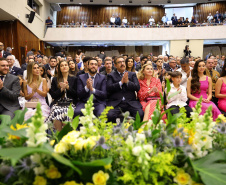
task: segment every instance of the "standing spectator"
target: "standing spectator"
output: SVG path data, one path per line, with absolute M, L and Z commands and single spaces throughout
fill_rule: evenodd
M 220 21 L 222 17 L 221 15 L 217 10 L 215 16 L 214 14 L 215 23 L 219 23 L 219 19 Z
M 116 20 L 114 13 L 110 19 L 110 25 L 115 25 L 115 18 Z
M 169 18 L 165 15 L 167 14 L 165 13 L 161 20 L 162 20 L 163 24 L 165 24 L 166 26 L 168 19 Z
M 18 97 L 20 96 L 20 90 L 21 90 L 20 86 L 20 82 L 18 77 L 10 74 L 8 73 L 9 71 L 9 65 L 5 58 L 0 58 L 0 114 L 7 115 L 8 115 L 12 118 L 11 119 L 15 116 L 14 111 L 19 110 L 20 108 Z
M 172 23 L 175 27 L 177 23 L 177 16 L 175 16 L 175 12 L 171 18 Z
M 189 51 L 189 47 L 190 46 L 186 45 L 184 51 L 184 57 L 190 57 L 191 51 L 190 49 Z
M 226 105 L 225 107 L 226 103 L 226 63 L 225 63 L 222 69 L 221 78 L 219 79 L 218 80 L 216 84 L 215 93 L 215 97 L 218 98 L 218 108 L 223 111 L 226 112 Z
M 119 16 L 119 14 L 117 14 L 115 20 L 115 25 L 120 26 L 121 24 L 121 20 Z
M 127 18 L 125 16 L 124 19 L 123 18 L 122 23 L 126 26 L 128 22 Z
M 209 15 L 207 17 L 207 22 L 210 23 L 212 22 L 213 18 L 212 14 L 210 12 Z
M 154 25 L 155 21 L 152 15 L 151 18 L 150 17 L 149 22 L 150 26 Z
M 47 20 L 46 18 L 46 23 L 45 21 L 47 28 L 48 28 L 52 27 L 53 23 L 53 22 L 50 18 L 50 17 L 49 15 Z
M 15 63 L 14 57 L 12 55 L 8 55 L 6 59 L 8 63 L 9 67 L 9 73 L 16 76 L 20 75 L 23 76 L 23 71 L 24 73 L 23 69 L 19 68 L 14 66 L 14 61 Z
M 50 110 L 50 109 L 46 102 L 45 98 L 47 95 L 48 88 L 46 79 L 41 77 L 38 63 L 32 62 L 28 64 L 27 71 L 28 77 L 27 75 L 27 80 L 24 84 L 23 82 L 23 90 L 25 97 L 26 100 L 31 101 L 35 100 L 37 103 L 37 101 L 41 103 L 41 105 L 42 113 L 44 117 L 48 117 Z M 28 110 L 25 115 L 25 120 L 29 119 L 31 117 L 35 114 L 36 110 L 37 109 L 28 108 Z
M 194 68 L 192 72 L 192 76 L 190 77 L 189 78 L 187 82 L 187 90 L 188 98 L 190 99 L 189 106 L 192 108 L 196 106 L 197 102 L 202 95 L 202 105 L 201 110 L 203 111 L 199 114 L 203 115 L 205 113 L 209 106 L 212 106 L 212 110 L 213 120 L 215 121 L 219 114 L 221 114 L 221 113 L 215 104 L 211 101 L 210 101 L 212 98 L 212 79 L 205 75 L 205 62 L 202 60 L 198 60 L 195 64 Z

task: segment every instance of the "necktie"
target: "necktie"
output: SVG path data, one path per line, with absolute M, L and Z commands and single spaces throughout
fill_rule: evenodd
M 213 76 L 212 71 L 211 69 L 210 72 L 211 78 Z
M 4 57 L 2 56 L 2 52 L 0 50 L 0 58 Z
M 3 81 L 4 76 L 0 76 L 1 80 Z
M 94 89 L 94 77 L 91 77 L 93 84 L 92 83 Z

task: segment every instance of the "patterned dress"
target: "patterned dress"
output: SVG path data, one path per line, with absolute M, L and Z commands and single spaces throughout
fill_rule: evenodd
M 212 106 L 212 110 L 213 120 L 215 121 L 219 114 L 221 114 L 221 113 L 215 104 L 211 101 L 208 103 L 202 102 L 202 109 L 201 107 L 202 111 L 200 114 L 201 115 L 203 115 L 205 113 L 209 106 Z M 200 81 L 201 84 L 200 87 L 201 92 L 199 93 L 195 92 L 197 93 L 191 94 L 197 98 L 200 98 L 202 95 L 202 98 L 207 99 L 207 91 L 209 86 L 208 77 L 209 76 L 206 76 L 206 80 L 204 81 Z M 189 102 L 189 106 L 192 108 L 196 106 L 197 102 L 198 101 L 190 100 Z
M 50 109 L 46 102 L 46 101 L 45 97 L 44 97 L 40 95 L 39 95 L 36 91 L 32 98 L 33 99 L 38 99 L 38 100 L 41 104 L 42 114 L 44 117 L 48 117 L 50 112 Z M 29 108 L 28 109 L 28 110 L 25 115 L 25 120 L 27 120 L 35 114 L 36 110 L 37 109 Z M 28 85 L 27 84 L 27 89 L 28 95 L 32 93 L 32 88 Z M 42 81 L 38 89 L 41 91 L 43 91 L 43 83 Z M 28 102 L 31 101 L 30 99 Z
M 218 108 L 223 111 L 226 112 L 226 98 L 219 98 L 218 101 Z M 226 95 L 226 85 L 221 77 L 222 82 L 223 82 L 221 87 L 220 94 L 222 94 Z
M 158 98 L 159 100 L 160 106 L 161 104 L 160 96 L 159 92 L 163 93 L 162 92 L 162 88 L 160 80 L 158 78 L 152 77 L 151 81 L 150 82 L 149 87 L 147 84 L 147 79 L 141 80 L 139 80 L 140 86 L 140 90 L 138 92 L 138 97 L 142 106 L 144 112 L 146 107 L 146 106 L 150 104 L 150 109 L 149 114 L 148 116 L 150 120 L 152 115 L 155 109 L 157 102 Z M 147 92 L 154 87 L 157 87 L 158 91 L 157 93 L 153 92 L 149 94 Z M 148 97 L 148 101 L 147 99 Z

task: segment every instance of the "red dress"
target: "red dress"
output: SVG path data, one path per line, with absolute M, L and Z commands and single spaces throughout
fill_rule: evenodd
M 149 119 L 151 119 L 151 115 L 152 115 L 155 109 L 157 103 L 157 99 L 159 99 L 160 107 L 161 105 L 160 95 L 159 92 L 161 92 L 162 94 L 162 88 L 160 80 L 158 78 L 152 77 L 149 87 L 147 84 L 147 79 L 141 80 L 139 80 L 140 86 L 140 90 L 138 92 L 138 97 L 143 108 L 143 112 L 148 104 L 150 104 Z M 158 91 L 158 92 L 153 92 L 149 94 L 147 92 L 154 87 L 157 87 Z M 146 98 L 147 98 L 151 99 L 147 101 Z

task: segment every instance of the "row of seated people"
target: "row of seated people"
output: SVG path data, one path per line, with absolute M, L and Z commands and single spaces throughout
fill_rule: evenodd
M 41 77 L 40 72 L 40 66 L 36 63 L 32 61 L 27 65 L 27 81 L 23 83 L 23 90 L 24 96 L 27 100 L 38 99 L 42 106 L 43 114 L 46 118 L 46 122 L 54 122 L 56 130 L 61 130 L 63 126 L 63 121 L 70 121 L 66 114 L 69 106 L 62 106 L 58 104 L 61 97 L 66 97 L 72 100 L 75 116 L 82 115 L 81 110 L 84 106 L 90 95 L 94 94 L 94 114 L 98 117 L 106 106 L 112 106 L 115 108 L 108 113 L 108 120 L 115 122 L 116 118 L 121 117 L 121 111 L 129 111 L 133 118 L 138 113 L 144 121 L 150 119 L 155 108 L 157 100 L 164 91 L 160 80 L 154 70 L 152 62 L 144 64 L 138 74 L 126 71 L 125 61 L 123 57 L 117 57 L 114 61 L 115 70 L 110 72 L 107 76 L 97 73 L 98 69 L 97 59 L 91 58 L 87 61 L 88 71 L 80 74 L 76 77 L 69 74 L 69 61 L 61 60 L 58 65 L 58 72 L 56 77 L 52 78 L 51 89 L 49 90 L 46 79 Z M 182 73 L 178 72 L 165 72 L 165 79 L 167 78 L 167 74 L 171 74 L 172 86 L 170 94 L 179 91 L 180 93 L 167 101 L 166 109 L 172 107 L 176 108 L 170 112 L 173 114 L 176 113 L 180 106 L 185 106 L 189 117 L 191 111 L 190 107 L 194 107 L 197 102 L 199 97 L 203 96 L 202 115 L 210 104 L 213 106 L 213 119 L 215 120 L 220 113 L 216 105 L 210 101 L 212 98 L 212 79 L 205 75 L 206 68 L 204 60 L 200 60 L 195 63 L 191 76 L 187 80 L 187 92 L 185 87 L 181 85 Z M 0 73 L 1 77 L 0 86 L 0 113 L 9 115 L 13 118 L 13 112 L 20 108 L 19 103 L 17 98 L 20 94 L 20 85 L 18 77 L 9 74 L 9 62 L 1 57 L 0 64 Z M 226 75 L 225 73 L 226 63 L 224 63 L 221 80 L 216 81 L 218 83 L 215 94 L 219 101 L 219 108 L 224 109 L 223 105 L 225 100 L 225 87 L 224 87 Z M 51 110 L 45 100 L 46 95 L 48 90 L 54 101 L 50 104 Z M 185 65 L 189 67 L 188 59 L 181 60 L 181 66 Z M 26 113 L 28 117 L 33 115 L 34 110 L 30 110 Z M 187 106 L 187 97 L 190 99 L 189 106 Z M 161 107 L 164 108 L 163 104 Z

